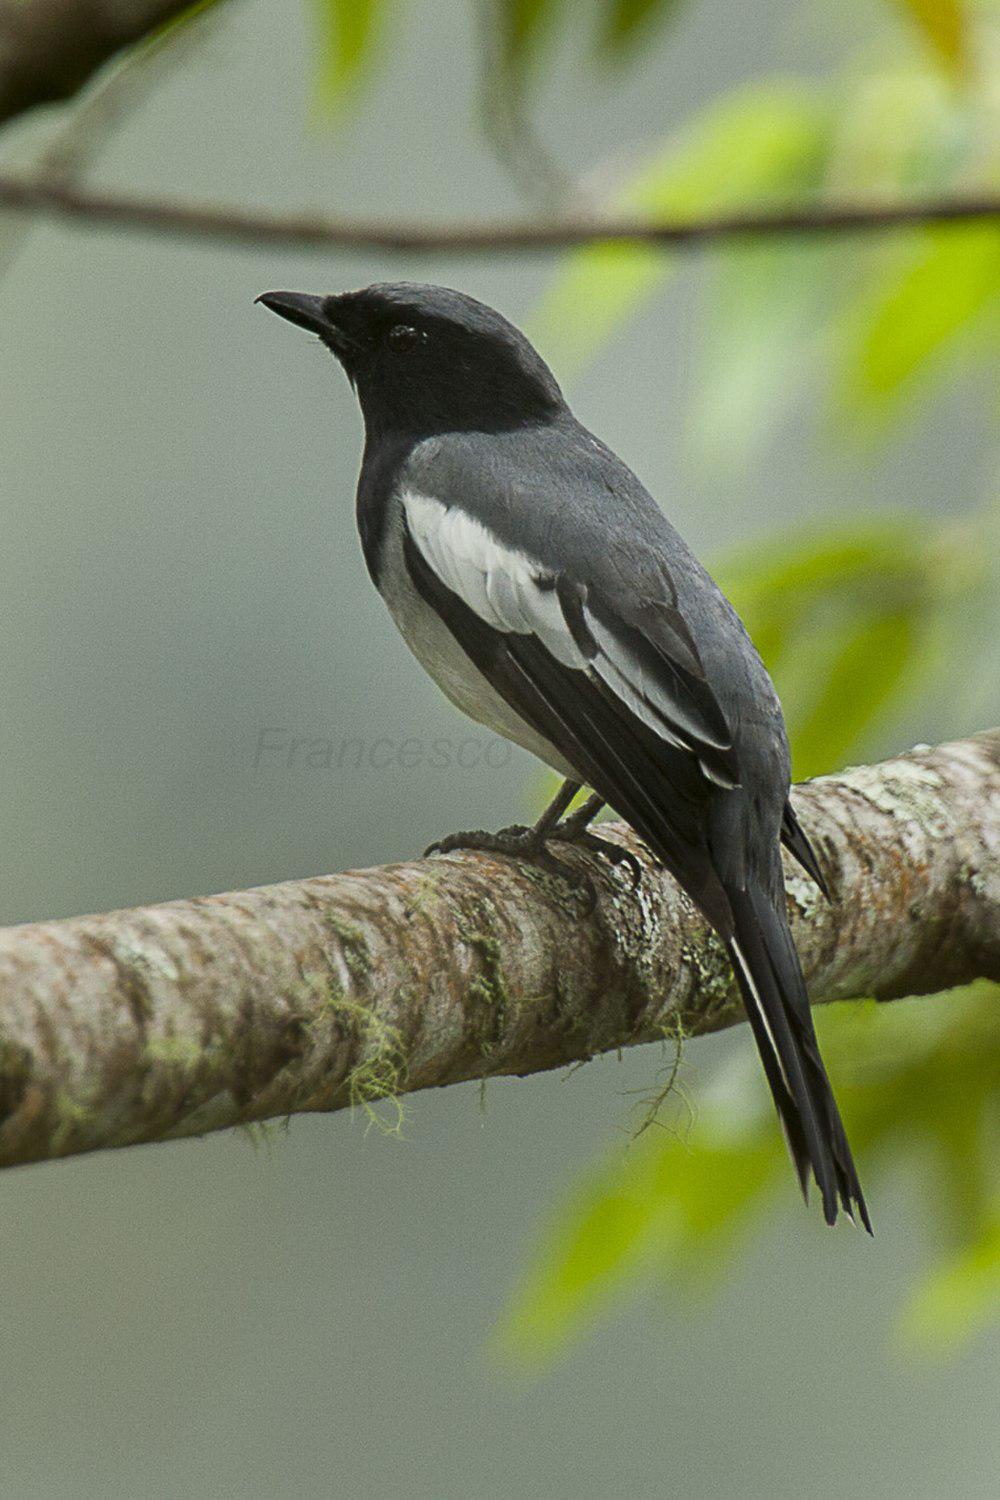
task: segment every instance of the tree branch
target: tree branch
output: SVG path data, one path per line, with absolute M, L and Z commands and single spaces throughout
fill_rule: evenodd
M 20 926 L 0 932 L 0 1164 L 8 1165 L 102 1148 L 179 1137 L 298 1112 L 327 1111 L 467 1079 L 539 1071 L 661 1036 L 679 1020 L 689 1035 L 729 1026 L 742 1016 L 721 946 L 671 879 L 645 861 L 641 885 L 577 850 L 564 857 L 593 878 L 597 899 L 592 908 L 572 883 L 512 860 L 467 853 L 98 916 Z M 799 814 L 815 840 L 837 900 L 829 907 L 805 878 L 788 869 L 793 926 L 814 1003 L 865 994 L 887 999 L 1000 975 L 1000 729 L 804 785 L 795 793 Z M 629 830 L 612 824 L 613 836 L 639 850 Z
M 318 214 L 287 215 L 266 210 L 133 195 L 74 186 L 55 176 L 0 173 L 0 206 L 84 223 L 257 249 L 271 243 L 304 251 L 361 250 L 403 254 L 488 254 L 560 250 L 592 242 L 643 243 L 676 247 L 775 235 L 807 235 L 883 230 L 904 226 L 1000 220 L 1000 196 L 993 193 L 915 202 L 847 204 L 723 215 L 698 220 L 657 223 L 641 218 L 610 218 L 596 214 L 487 223 L 458 222 L 431 224 L 331 217 Z
M 191 0 L 0 0 L 0 124 L 37 105 L 68 99 L 114 54 L 155 31 L 159 27 L 191 7 Z

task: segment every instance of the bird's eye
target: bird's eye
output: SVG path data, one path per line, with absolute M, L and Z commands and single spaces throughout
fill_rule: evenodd
M 399 324 L 391 328 L 388 335 L 388 342 L 391 349 L 395 352 L 410 352 L 415 348 L 420 340 L 420 335 L 417 329 L 411 325 Z

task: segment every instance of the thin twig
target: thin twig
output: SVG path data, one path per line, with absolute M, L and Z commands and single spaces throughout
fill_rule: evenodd
M 893 203 L 847 203 L 719 215 L 690 221 L 657 222 L 646 219 L 581 215 L 547 219 L 479 223 L 464 221 L 436 224 L 329 216 L 317 213 L 285 214 L 263 209 L 139 195 L 80 187 L 40 175 L 0 173 L 0 206 L 102 226 L 252 248 L 272 243 L 303 251 L 368 250 L 391 254 L 488 254 L 559 250 L 594 242 L 642 243 L 680 248 L 749 237 L 863 232 L 918 225 L 1000 221 L 1000 193 Z

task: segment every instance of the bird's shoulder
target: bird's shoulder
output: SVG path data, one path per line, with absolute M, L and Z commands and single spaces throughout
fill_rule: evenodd
M 633 472 L 597 439 L 576 424 L 564 423 L 498 432 L 460 432 L 436 436 L 414 446 L 396 473 L 399 486 L 465 512 L 505 545 L 519 550 L 544 568 L 575 573 L 581 582 L 589 582 L 609 558 L 628 573 L 630 586 L 655 553 L 662 555 L 669 535 L 684 547 Z
M 544 575 L 562 579 L 570 590 L 584 590 L 592 609 L 612 628 L 633 629 L 647 636 L 697 677 L 706 677 L 703 654 L 724 656 L 743 628 L 731 605 L 631 469 L 600 440 L 574 421 L 562 425 L 499 433 L 455 433 L 431 438 L 415 446 L 395 471 L 399 491 L 431 500 L 468 518 L 472 525 L 461 530 L 464 537 L 485 536 Z
M 652 714 L 656 724 L 697 749 L 711 778 L 725 785 L 737 776 L 734 748 L 741 726 L 761 708 L 768 719 L 774 691 L 733 610 L 628 467 L 583 429 L 566 434 L 469 435 L 436 438 L 417 447 L 399 471 L 397 492 L 412 540 L 437 578 L 482 620 L 503 631 L 530 630 L 564 666 L 588 666 L 626 697 L 640 715 Z

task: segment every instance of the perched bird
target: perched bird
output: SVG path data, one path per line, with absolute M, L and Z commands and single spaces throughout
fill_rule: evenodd
M 789 801 L 790 759 L 782 711 L 768 673 L 731 605 L 627 466 L 574 418 L 551 371 L 524 335 L 500 314 L 459 291 L 399 282 L 331 296 L 272 291 L 257 299 L 274 312 L 317 335 L 342 364 L 362 407 L 366 437 L 357 496 L 357 519 L 367 567 L 408 646 L 450 699 L 469 716 L 532 751 L 565 778 L 565 786 L 534 829 L 453 837 L 437 847 L 473 846 L 536 854 L 552 839 L 577 839 L 612 852 L 587 826 L 604 802 L 626 819 L 709 920 L 726 946 L 804 1193 L 812 1171 L 830 1224 L 841 1207 L 870 1227 L 866 1206 L 815 1035 L 804 979 L 786 917 L 781 841 L 825 891 L 816 857 Z M 581 811 L 559 822 L 582 784 L 594 792 Z

